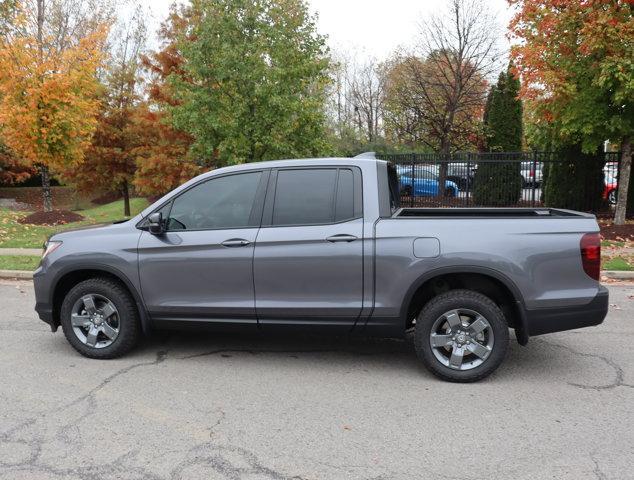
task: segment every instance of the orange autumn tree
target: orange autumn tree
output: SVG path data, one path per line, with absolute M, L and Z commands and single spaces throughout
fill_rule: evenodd
M 45 211 L 52 211 L 50 172 L 79 165 L 90 142 L 96 123 L 95 118 L 99 105 L 96 95 L 98 87 L 96 73 L 102 62 L 102 53 L 108 25 L 90 11 L 91 17 L 70 19 L 61 0 L 38 0 L 34 2 L 16 2 L 10 17 L 5 19 L 0 35 L 0 126 L 3 140 L 16 156 L 38 168 L 42 177 L 43 203 Z
M 150 76 L 147 92 L 148 99 L 145 105 L 140 106 L 135 117 L 135 126 L 139 143 L 134 150 L 136 158 L 136 170 L 134 182 L 137 193 L 154 196 L 163 194 L 202 172 L 204 166 L 196 163 L 189 153 L 193 139 L 189 135 L 172 127 L 170 108 L 177 104 L 168 80 L 171 75 L 184 76 L 183 59 L 176 45 L 179 33 L 187 30 L 196 17 L 197 13 L 193 6 L 178 6 L 174 5 L 168 18 L 162 25 L 159 34 L 163 44 L 161 49 L 146 56 L 142 56 L 142 62 Z
M 0 185 L 9 185 L 22 182 L 30 178 L 35 173 L 33 169 L 27 165 L 14 155 L 0 140 Z
M 157 111 L 147 105 L 139 107 L 135 121 L 135 128 L 139 133 L 138 138 L 143 141 L 134 150 L 136 161 L 136 170 L 134 182 L 137 193 L 152 196 L 162 195 L 173 189 L 202 172 L 202 167 L 191 160 L 188 152 L 191 144 L 191 138 L 186 134 L 172 128 L 168 122 L 168 114 L 162 111 Z
M 529 113 L 538 127 L 553 132 L 561 142 L 581 145 L 585 153 L 592 153 L 607 139 L 619 145 L 622 153 L 619 180 L 619 192 L 615 215 L 615 224 L 625 223 L 626 203 L 631 184 L 632 139 L 634 135 L 634 2 L 629 0 L 508 0 L 510 5 L 516 7 L 517 12 L 509 27 L 516 42 L 512 49 L 512 56 L 523 81 L 522 93 Z M 630 201 L 634 206 L 634 195 L 630 194 Z
M 118 191 L 123 197 L 123 216 L 130 216 L 130 190 L 136 170 L 136 160 L 134 149 L 144 139 L 146 131 L 136 129 L 135 118 L 139 115 L 141 100 L 140 76 L 141 72 L 140 55 L 146 40 L 146 28 L 143 10 L 138 6 L 130 18 L 119 22 L 113 29 L 109 43 L 109 53 L 102 77 L 101 102 L 95 131 L 81 168 L 70 168 L 63 171 L 63 178 L 73 184 L 78 191 L 93 192 L 98 189 L 102 192 Z

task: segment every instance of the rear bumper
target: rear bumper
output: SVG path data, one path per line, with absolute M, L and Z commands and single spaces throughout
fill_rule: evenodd
M 528 336 L 533 336 L 556 332 L 569 330 L 598 325 L 602 323 L 608 312 L 609 298 L 609 292 L 604 286 L 600 286 L 599 291 L 592 301 L 585 305 L 529 310 L 525 310 L 525 316 Z

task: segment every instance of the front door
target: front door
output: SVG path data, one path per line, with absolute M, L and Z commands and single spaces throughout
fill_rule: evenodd
M 143 297 L 150 315 L 154 321 L 208 321 L 224 323 L 243 323 L 256 325 L 253 279 L 253 261 L 254 247 L 261 218 L 262 206 L 268 172 L 255 171 L 209 178 L 183 192 L 160 209 L 166 219 L 166 232 L 161 235 L 153 235 L 146 231 L 141 236 L 138 249 L 140 278 Z
M 361 170 L 351 167 L 318 168 L 289 168 L 272 171 L 262 225 L 255 246 L 254 273 L 257 314 L 261 325 L 313 325 L 336 326 L 347 330 L 353 326 L 362 308 L 363 292 L 363 231 L 361 181 Z

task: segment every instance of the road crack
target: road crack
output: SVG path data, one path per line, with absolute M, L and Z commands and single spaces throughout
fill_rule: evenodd
M 195 446 L 188 450 L 188 458 L 177 465 L 170 473 L 170 480 L 177 480 L 196 477 L 196 469 L 208 467 L 217 474 L 209 478 L 217 478 L 238 479 L 246 477 L 256 477 L 265 480 L 308 480 L 307 477 L 296 475 L 291 476 L 265 466 L 259 458 L 252 452 L 243 448 L 229 445 L 219 445 L 207 442 Z
M 5 431 L 0 434 L 0 443 L 11 443 L 25 445 L 30 451 L 27 457 L 13 462 L 0 459 L 0 467 L 7 470 L 16 471 L 41 472 L 61 476 L 67 476 L 71 475 L 89 479 L 112 478 L 113 472 L 126 473 L 134 473 L 136 478 L 147 480 L 157 480 L 159 477 L 141 468 L 133 468 L 121 466 L 121 461 L 128 457 L 130 453 L 110 463 L 96 467 L 92 466 L 67 469 L 60 469 L 41 461 L 41 456 L 44 446 L 52 440 L 59 440 L 65 443 L 72 444 L 76 439 L 73 430 L 83 421 L 94 413 L 97 402 L 95 395 L 114 380 L 123 375 L 138 368 L 158 365 L 167 359 L 167 349 L 156 352 L 156 357 L 153 361 L 141 362 L 121 368 L 104 379 L 87 393 L 55 409 L 40 413 Z M 54 433 L 47 439 L 42 432 L 36 430 L 30 434 L 29 429 L 51 414 L 59 417 L 60 413 L 86 401 L 86 409 L 79 417 L 75 417 L 58 427 Z
M 611 368 L 614 372 L 615 377 L 613 381 L 604 385 L 591 385 L 568 382 L 569 385 L 582 389 L 599 391 L 612 389 L 618 387 L 634 388 L 634 386 L 624 382 L 624 371 L 622 367 L 612 359 L 602 355 L 591 353 L 580 352 L 568 346 L 542 339 L 540 339 L 541 342 L 551 346 L 563 349 L 574 355 L 586 358 L 592 358 L 600 360 Z

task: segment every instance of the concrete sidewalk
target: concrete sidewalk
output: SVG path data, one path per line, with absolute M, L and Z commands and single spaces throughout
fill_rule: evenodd
M 39 256 L 43 253 L 41 248 L 0 248 L 0 256 Z

